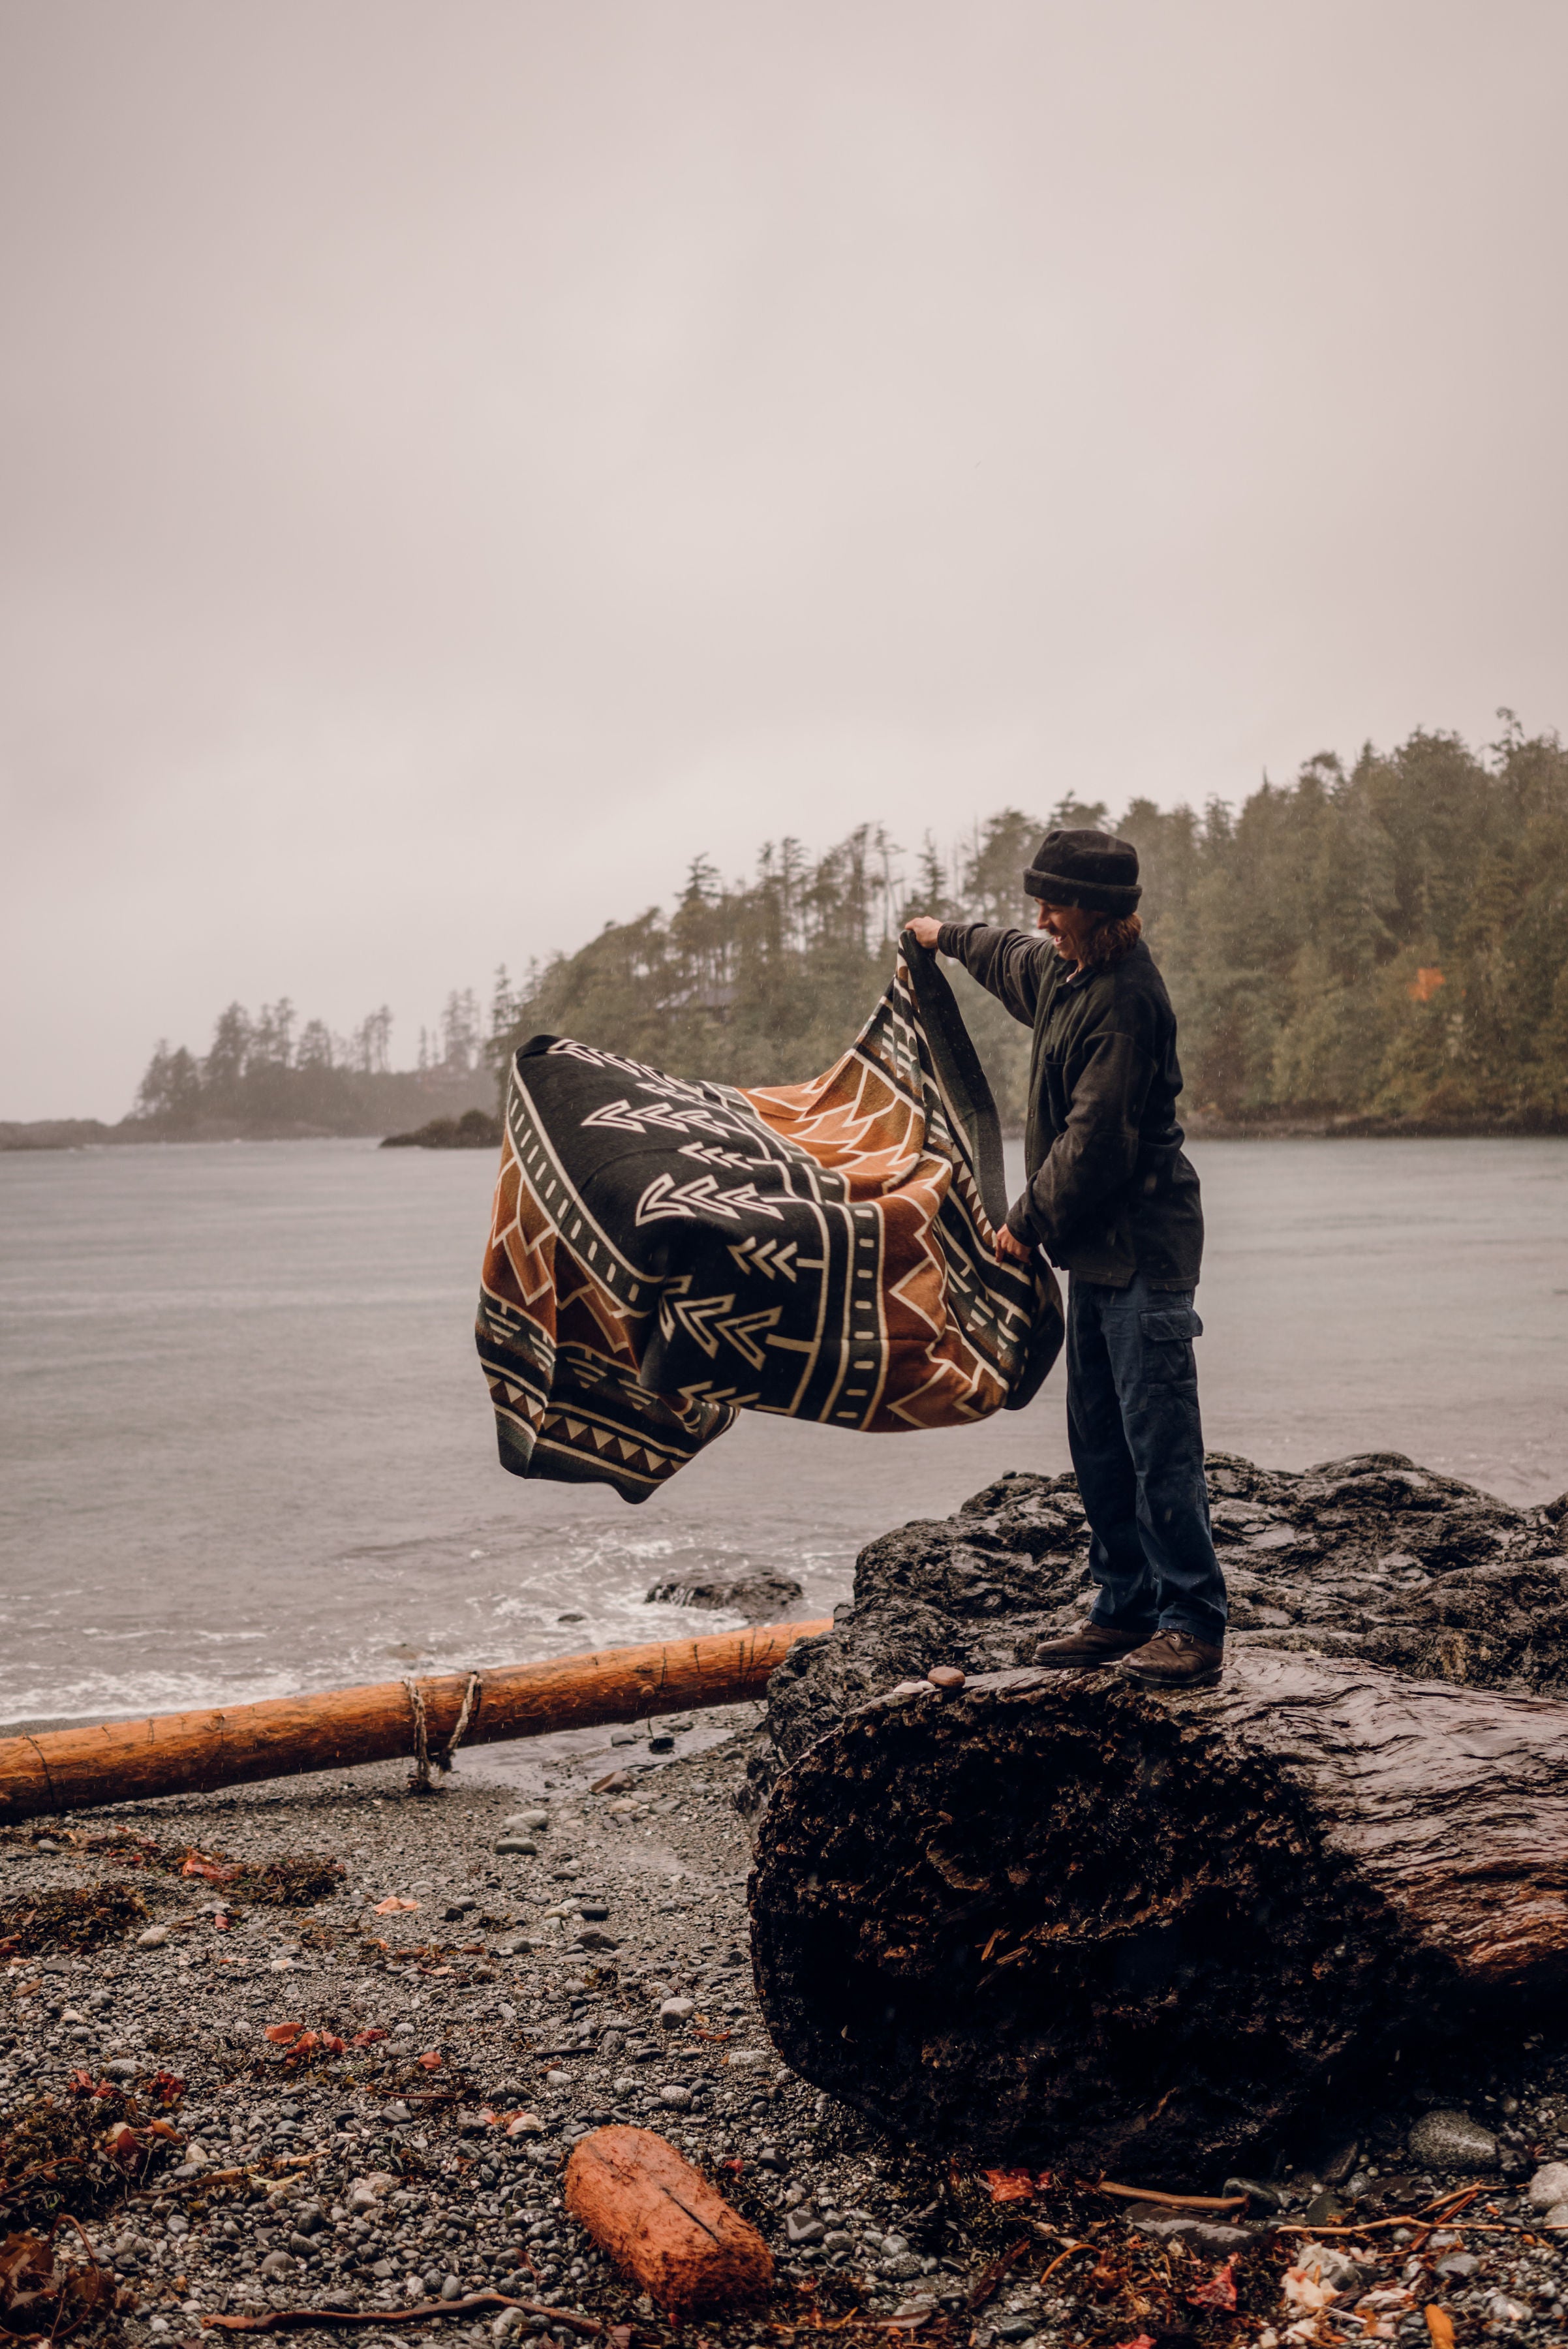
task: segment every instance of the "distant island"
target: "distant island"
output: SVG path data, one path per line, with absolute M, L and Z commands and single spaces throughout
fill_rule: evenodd
M 344 1040 L 282 999 L 253 1018 L 236 1003 L 221 1014 L 205 1055 L 159 1043 L 127 1119 L 0 1125 L 0 1150 L 130 1143 L 380 1134 L 400 1147 L 487 1147 L 511 1052 L 533 1033 L 562 1033 L 675 1074 L 745 1085 L 797 1081 L 829 1065 L 856 1032 L 885 982 L 898 932 L 912 912 L 1011 925 L 1029 918 L 1018 878 L 1048 823 L 1106 825 L 1135 843 L 1144 868 L 1143 923 L 1182 1022 L 1183 1119 L 1196 1134 L 1568 1133 L 1568 755 L 1555 732 L 1529 737 L 1507 710 L 1500 739 L 1478 752 L 1452 734 L 1418 730 L 1392 752 L 1317 753 L 1289 784 L 1264 781 L 1241 806 L 1166 810 L 1137 797 L 1114 820 L 1104 803 L 1064 797 L 1045 813 L 1004 807 L 946 853 L 929 836 L 913 854 L 883 827 L 864 823 L 819 857 L 790 838 L 763 847 L 752 881 L 724 882 L 706 857 L 694 859 L 671 912 L 654 907 L 530 968 L 518 988 L 499 969 L 485 1019 L 472 991 L 450 994 L 438 1034 L 422 1037 L 414 1070 L 389 1069 L 390 1011 L 383 1005 Z M 1010 1132 L 1022 1130 L 1031 1039 L 958 968 L 948 967 Z
M 440 1150 L 470 1149 L 496 1150 L 504 1138 L 501 1118 L 475 1107 L 457 1118 L 439 1117 L 414 1131 L 386 1136 L 380 1146 L 384 1149 L 411 1147 Z
M 145 1071 L 131 1113 L 114 1124 L 87 1119 L 0 1124 L 0 1150 L 75 1148 L 130 1143 L 380 1137 L 388 1133 L 494 1112 L 498 1082 L 478 1004 L 472 990 L 452 992 L 436 1035 L 421 1031 L 416 1068 L 399 1071 L 389 1066 L 392 1013 L 385 1005 L 369 1013 L 347 1040 L 334 1035 L 319 1019 L 299 1024 L 288 999 L 263 1007 L 255 1017 L 234 1002 L 219 1014 L 209 1050 L 202 1057 L 161 1040 Z M 510 1024 L 516 1002 L 504 970 L 498 973 L 491 1026 Z

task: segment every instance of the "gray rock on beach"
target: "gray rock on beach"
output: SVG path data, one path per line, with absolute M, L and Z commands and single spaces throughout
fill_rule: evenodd
M 1207 2257 L 1220 2259 L 1249 2247 L 1256 2239 L 1253 2230 L 1197 2216 L 1164 2217 L 1153 2212 L 1133 2212 L 1127 2223 L 1136 2231 L 1166 2242 L 1180 2241 Z
M 1359 2264 L 1338 2247 L 1310 2240 L 1293 2248 L 1293 2263 L 1299 2271 L 1310 2274 L 1315 2271 L 1323 2282 L 1340 2292 L 1360 2281 Z
M 1438 2108 L 1424 2114 L 1408 2133 L 1407 2145 L 1411 2157 L 1436 2168 L 1482 2172 L 1495 2168 L 1500 2155 L 1496 2137 L 1460 2109 Z

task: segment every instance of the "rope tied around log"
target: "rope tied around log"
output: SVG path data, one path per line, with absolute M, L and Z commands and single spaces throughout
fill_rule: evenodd
M 412 1723 L 414 1767 L 408 1781 L 409 1792 L 424 1796 L 437 1791 L 431 1781 L 431 1762 L 440 1773 L 448 1773 L 454 1767 L 456 1751 L 477 1710 L 483 1692 L 482 1675 L 471 1671 L 456 1722 L 445 1746 L 431 1753 L 429 1743 L 428 1721 L 422 1693 L 415 1678 L 405 1674 L 401 1682 L 409 1700 Z

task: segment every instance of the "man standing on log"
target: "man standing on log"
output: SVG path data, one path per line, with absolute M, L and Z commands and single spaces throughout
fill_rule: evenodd
M 1202 1327 L 1192 1306 L 1204 1237 L 1199 1185 L 1174 1109 L 1181 1086 L 1173 1009 L 1135 911 L 1140 894 L 1137 850 L 1101 831 L 1060 828 L 1048 833 L 1023 882 L 1038 906 L 1035 932 L 917 919 L 907 925 L 921 945 L 959 959 L 1033 1035 L 1025 1142 L 1026 1186 L 996 1237 L 997 1256 L 1026 1264 L 1036 1246 L 1070 1276 L 1067 1323 L 1068 1425 L 1071 1453 L 1093 1538 L 1089 1566 L 1099 1592 L 1084 1626 L 1040 1645 L 1037 1663 L 1082 1671 L 1116 1662 L 1146 1686 L 1183 1689 L 1210 1685 L 1220 1677 L 1227 1602 L 1209 1520 L 1194 1346 Z

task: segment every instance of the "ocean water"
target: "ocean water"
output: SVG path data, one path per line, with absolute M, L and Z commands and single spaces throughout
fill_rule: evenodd
M 470 1330 L 493 1169 L 489 1154 L 387 1153 L 355 1142 L 0 1154 L 0 1723 L 94 1719 L 265 1696 L 722 1628 L 728 1619 L 646 1604 L 649 1585 L 677 1571 L 777 1568 L 804 1583 L 801 1615 L 822 1613 L 848 1588 L 856 1548 L 890 1524 L 948 1511 L 1003 1468 L 1067 1465 L 1061 1370 L 1030 1410 L 966 1430 L 872 1439 L 752 1415 L 644 1506 L 586 1488 L 518 1483 L 500 1471 Z M 1209 1442 L 1294 1468 L 1358 1449 L 1396 1449 L 1513 1499 L 1542 1499 L 1568 1485 L 1568 1142 L 1208 1143 L 1195 1147 L 1210 1223 L 1199 1359 Z

